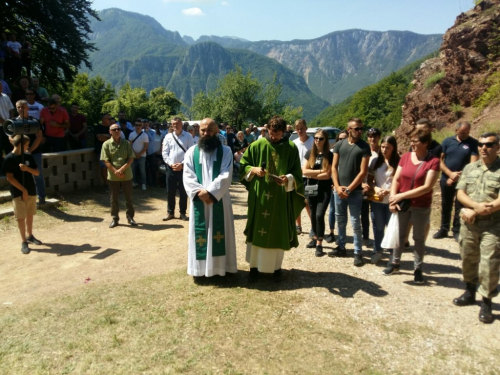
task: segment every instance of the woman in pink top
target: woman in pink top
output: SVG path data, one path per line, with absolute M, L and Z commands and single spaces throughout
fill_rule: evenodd
M 424 130 L 418 130 L 411 137 L 411 143 L 412 151 L 403 155 L 397 168 L 391 188 L 389 203 L 391 212 L 398 212 L 399 222 L 399 236 L 400 243 L 398 248 L 394 249 L 392 259 L 384 270 L 384 274 L 389 275 L 399 272 L 401 255 L 404 248 L 406 234 L 409 224 L 413 224 L 413 238 L 415 242 L 414 251 L 414 283 L 423 285 L 424 281 L 422 273 L 422 267 L 425 250 L 426 228 L 430 221 L 430 217 L 433 188 L 439 178 L 439 159 L 428 152 L 428 147 L 432 139 L 431 134 Z M 405 205 L 410 207 L 405 211 Z

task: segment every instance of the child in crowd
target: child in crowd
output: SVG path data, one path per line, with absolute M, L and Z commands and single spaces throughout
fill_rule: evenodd
M 22 245 L 21 250 L 23 254 L 29 254 L 30 250 L 28 246 L 28 242 L 32 244 L 39 245 L 43 243 L 34 237 L 32 232 L 33 226 L 33 217 L 36 213 L 36 188 L 33 176 L 38 176 L 39 172 L 35 160 L 31 154 L 27 154 L 21 155 L 21 150 L 28 151 L 30 139 L 25 135 L 18 135 L 9 139 L 14 147 L 13 151 L 6 156 L 3 163 L 2 170 L 10 184 L 10 192 L 13 199 L 14 213 L 18 223 L 18 227 L 22 238 Z

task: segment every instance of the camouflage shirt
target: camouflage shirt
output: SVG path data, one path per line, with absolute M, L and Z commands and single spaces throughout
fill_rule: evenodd
M 492 202 L 498 198 L 500 194 L 500 158 L 497 158 L 489 168 L 483 164 L 481 160 L 467 165 L 464 169 L 456 188 L 458 190 L 462 190 L 474 201 L 480 203 Z M 497 211 L 492 214 L 494 218 L 500 219 L 500 211 Z

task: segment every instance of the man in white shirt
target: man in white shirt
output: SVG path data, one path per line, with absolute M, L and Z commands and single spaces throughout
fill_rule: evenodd
M 27 103 L 28 103 L 28 115 L 39 120 L 40 118 L 40 112 L 44 107 L 43 105 L 35 101 L 35 91 L 33 88 L 29 88 L 25 90 Z
M 134 124 L 135 130 L 129 136 L 129 142 L 131 143 L 134 154 L 134 160 L 132 165 L 132 169 L 134 177 L 133 187 L 138 187 L 140 182 L 142 185 L 142 190 L 146 190 L 146 153 L 148 149 L 149 143 L 149 138 L 147 134 L 143 131 L 143 126 L 142 119 L 136 119 Z
M 297 147 L 299 152 L 299 158 L 301 163 L 301 167 L 303 166 L 305 161 L 305 154 L 312 149 L 314 142 L 313 137 L 307 136 L 307 127 L 305 119 L 297 119 L 294 125 L 296 130 L 299 137 L 294 140 L 293 141 Z M 301 215 L 299 215 L 296 220 L 297 231 L 299 235 L 302 231 L 301 220 Z M 309 206 L 307 203 L 305 206 L 309 217 L 311 220 L 311 215 Z M 303 176 L 304 184 L 306 184 L 307 178 Z
M 185 153 L 190 147 L 194 145 L 193 137 L 188 133 L 183 130 L 183 123 L 181 118 L 177 116 L 173 118 L 171 125 L 173 131 L 167 134 L 164 139 L 163 144 L 162 156 L 166 166 L 166 174 L 167 196 L 168 201 L 167 208 L 168 215 L 162 219 L 165 221 L 174 219 L 175 203 L 175 198 L 177 187 L 179 190 L 179 203 L 180 219 L 186 221 L 190 219 L 186 216 L 187 204 L 187 195 L 183 183 L 183 166 Z

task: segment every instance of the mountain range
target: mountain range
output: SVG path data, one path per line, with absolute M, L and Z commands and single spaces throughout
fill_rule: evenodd
M 235 64 L 241 66 L 244 72 L 251 71 L 253 76 L 264 82 L 272 80 L 275 73 L 283 88 L 282 99 L 289 99 L 294 106 L 301 105 L 304 109 L 304 117 L 310 120 L 330 104 L 339 102 L 360 89 L 375 82 L 406 65 L 438 49 L 441 43 L 441 35 L 422 35 L 404 31 L 373 32 L 356 29 L 336 32 L 311 40 L 275 41 L 263 41 L 253 42 L 235 37 L 202 36 L 197 40 L 163 28 L 153 17 L 112 8 L 99 12 L 101 21 L 94 20 L 91 24 L 91 40 L 99 50 L 89 54 L 93 68 L 89 75 L 100 75 L 118 87 L 129 81 L 133 87 L 140 86 L 148 90 L 162 85 L 175 93 L 185 104 L 190 105 L 195 95 L 200 91 L 208 92 L 216 87 L 217 81 L 234 68 Z

